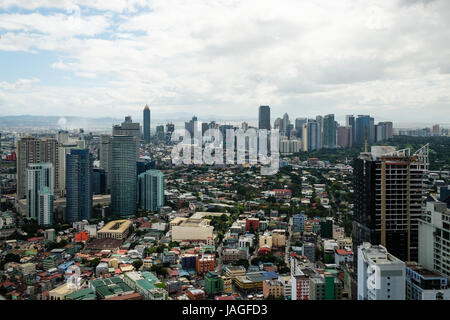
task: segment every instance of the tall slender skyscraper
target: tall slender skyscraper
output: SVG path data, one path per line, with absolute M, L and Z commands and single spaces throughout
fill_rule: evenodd
M 100 167 L 104 169 L 107 176 L 107 190 L 109 191 L 111 187 L 111 136 L 109 135 L 101 135 L 100 148 Z
M 323 144 L 324 148 L 330 148 L 328 149 L 336 148 L 336 125 L 335 121 L 334 114 L 329 114 L 324 117 L 323 122 Z
M 118 135 L 112 137 L 111 148 L 112 146 L 111 159 L 111 207 L 113 215 L 123 215 L 121 216 L 133 215 L 136 213 L 137 191 L 137 185 L 136 181 L 137 177 L 137 163 L 134 154 L 136 143 L 136 138 L 133 136 L 126 136 Z
M 27 186 L 27 218 L 38 220 L 37 221 L 39 225 L 48 225 L 52 224 L 53 208 L 54 170 L 53 163 L 38 163 L 36 164 L 29 164 L 27 171 L 27 177 L 28 181 Z
M 138 202 L 141 208 L 155 212 L 159 210 L 164 204 L 164 177 L 161 171 L 155 170 L 149 170 L 139 175 L 138 182 L 139 191 L 138 194 Z
M 151 119 L 150 110 L 148 106 L 149 105 L 146 105 L 143 111 L 143 134 L 145 143 L 150 143 L 151 131 L 151 127 L 150 123 Z
M 380 244 L 388 249 L 388 251 L 403 261 L 418 261 L 418 221 L 424 214 L 425 183 L 428 166 L 428 146 L 423 147 L 412 155 L 409 149 L 396 151 L 394 147 L 384 146 L 372 147 L 371 152 L 363 152 L 354 162 L 354 216 L 353 237 L 354 253 L 356 248 L 364 242 L 369 242 L 374 245 Z
M 268 106 L 260 106 L 259 109 L 259 121 L 258 128 L 261 129 L 271 130 L 270 117 L 270 107 Z
M 353 142 L 354 144 L 355 142 L 355 134 L 356 130 L 355 117 L 352 115 L 346 115 L 346 127 L 351 127 L 351 138 Z
M 74 222 L 84 220 L 88 220 L 92 218 L 93 178 L 93 160 L 88 149 L 72 149 L 68 155 L 66 155 L 66 177 L 67 199 L 66 220 L 69 222 Z

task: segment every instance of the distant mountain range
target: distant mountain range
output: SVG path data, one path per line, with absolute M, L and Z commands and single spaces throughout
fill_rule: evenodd
M 88 128 L 111 128 L 112 125 L 121 123 L 124 119 L 118 119 L 109 117 L 99 118 L 75 117 L 71 116 L 65 117 L 49 116 L 18 115 L 20 116 L 6 116 L 0 117 L 0 128 L 58 128 L 65 129 Z

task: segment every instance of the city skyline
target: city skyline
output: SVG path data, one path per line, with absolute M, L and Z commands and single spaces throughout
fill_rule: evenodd
M 105 115 L 121 118 L 124 113 L 136 117 L 146 103 L 150 106 L 154 120 L 160 115 L 185 113 L 203 115 L 221 114 L 223 118 L 235 118 L 259 105 L 276 106 L 288 113 L 345 115 L 353 113 L 370 114 L 382 120 L 391 117 L 407 122 L 431 122 L 448 114 L 450 76 L 448 72 L 448 21 L 449 3 L 443 0 L 425 1 L 383 1 L 369 6 L 363 1 L 302 3 L 286 0 L 276 6 L 268 1 L 223 2 L 197 1 L 193 4 L 177 1 L 121 1 L 103 4 L 74 1 L 57 3 L 43 0 L 39 2 L 7 1 L 0 4 L 0 66 L 3 71 L 0 77 L 0 109 L 4 115 L 22 114 L 99 117 Z

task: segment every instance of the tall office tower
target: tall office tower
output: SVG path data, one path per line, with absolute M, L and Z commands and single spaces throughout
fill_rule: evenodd
M 196 116 L 193 116 L 191 120 L 187 122 L 185 122 L 185 130 L 187 130 L 190 134 L 192 138 L 194 135 L 194 129 L 196 129 L 197 122 L 198 120 Z
M 139 206 L 145 209 L 150 211 L 157 212 L 164 204 L 164 177 L 162 172 L 157 170 L 149 170 L 139 175 L 138 180 L 138 200 Z
M 137 176 L 136 159 L 133 151 L 136 144 L 136 137 L 132 136 L 122 136 L 112 136 L 111 146 L 112 148 L 111 157 L 111 208 L 113 215 L 123 215 L 121 216 L 134 215 L 136 212 L 137 190 L 137 185 L 136 180 Z
M 428 144 L 412 154 L 409 149 L 396 151 L 394 147 L 384 146 L 373 146 L 371 152 L 363 153 L 354 161 L 354 208 L 353 243 L 356 253 L 356 247 L 364 242 L 383 245 L 390 252 L 403 261 L 418 261 L 418 221 L 424 214 L 424 199 L 426 195 L 425 181 L 428 168 Z
M 141 135 L 140 128 L 140 124 L 135 122 L 132 122 L 132 118 L 130 116 L 126 116 L 128 117 L 125 117 L 125 121 L 120 125 L 114 125 L 113 128 L 113 136 L 121 136 L 119 135 L 127 136 L 131 136 L 135 137 L 135 141 L 136 149 L 135 153 L 136 155 L 136 159 L 134 160 L 138 160 L 140 156 L 139 152 L 140 146 L 140 139 Z
M 60 173 L 58 143 L 55 139 L 47 138 L 38 139 L 33 137 L 26 137 L 17 141 L 16 145 L 17 163 L 17 197 L 20 199 L 25 197 L 27 193 L 27 168 L 30 163 L 52 163 L 54 168 L 52 180 L 53 178 L 52 186 L 54 186 L 53 192 L 60 192 L 59 177 Z
M 305 151 L 309 151 L 318 150 L 319 148 L 319 126 L 316 120 L 309 119 L 308 122 L 303 124 L 303 129 L 302 150 Z
M 320 116 L 316 116 L 316 120 L 318 127 L 318 148 L 316 149 L 322 149 L 323 147 L 323 137 L 324 119 L 323 117 L 319 115 Z
M 276 120 L 275 118 L 274 125 L 274 129 L 278 129 L 278 130 L 282 131 L 282 120 L 281 118 L 277 118 Z
M 111 182 L 111 136 L 109 135 L 101 135 L 100 139 L 100 167 L 105 170 L 107 177 L 107 189 L 110 190 Z
M 358 118 L 356 118 L 355 123 L 356 127 L 354 144 L 357 145 L 364 145 L 366 138 L 368 143 L 374 142 L 373 141 L 373 139 L 372 134 L 373 134 L 371 126 L 372 124 L 371 117 L 368 115 L 358 115 Z
M 355 139 L 356 128 L 355 117 L 353 115 L 346 115 L 346 127 L 352 127 L 352 140 L 354 143 Z
M 164 125 L 158 125 L 156 128 L 156 136 L 159 141 L 165 140 L 164 127 Z
M 339 147 L 346 148 L 350 148 L 352 145 L 352 127 L 347 127 L 338 127 L 337 130 L 337 144 Z
M 101 168 L 94 168 L 93 171 L 93 194 L 97 194 L 104 195 L 108 193 L 107 184 L 108 186 L 107 179 L 107 175 L 105 170 Z
M 323 147 L 329 149 L 336 148 L 336 124 L 334 116 L 334 114 L 329 114 L 324 117 L 323 122 Z
M 67 193 L 66 220 L 69 222 L 75 222 L 83 220 L 88 220 L 92 218 L 93 190 L 93 160 L 88 149 L 72 149 L 68 155 L 66 155 L 66 185 Z
M 450 253 L 450 243 L 448 240 L 450 237 L 449 232 L 450 234 L 450 211 L 445 202 L 437 201 L 433 200 L 426 203 L 426 214 L 424 218 L 419 221 L 419 256 L 418 263 L 431 270 L 433 270 L 447 277 L 450 277 L 450 266 L 448 262 L 448 257 Z
M 385 133 L 385 139 L 387 140 L 392 139 L 393 135 L 393 123 L 389 121 L 385 121 L 387 122 L 384 122 L 386 132 Z
M 270 107 L 268 106 L 260 106 L 259 109 L 259 119 L 258 128 L 261 129 L 271 130 L 270 115 Z
M 297 134 L 298 139 L 303 137 L 303 124 L 307 122 L 307 118 L 296 118 L 295 121 L 295 127 Z
M 27 218 L 36 219 L 39 225 L 47 225 L 52 224 L 53 204 L 54 176 L 54 168 L 52 163 L 32 163 L 28 165 L 27 174 Z
M 286 112 L 283 116 L 281 123 L 280 129 L 280 133 L 283 135 L 289 136 L 288 135 L 290 122 L 289 117 L 287 113 Z
M 375 142 L 379 142 L 385 140 L 386 131 L 385 126 L 383 122 L 379 122 L 376 126 L 375 124 Z
M 150 110 L 148 106 L 149 105 L 146 105 L 143 111 L 143 131 L 144 141 L 146 144 L 150 143 L 151 133 Z
M 358 268 L 357 275 L 358 279 L 357 283 L 358 289 L 358 300 L 405 300 L 405 291 L 406 269 L 405 263 L 390 253 L 384 246 L 378 245 L 372 245 L 369 243 L 364 243 L 358 247 Z

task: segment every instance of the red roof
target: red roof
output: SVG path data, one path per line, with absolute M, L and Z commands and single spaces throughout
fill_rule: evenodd
M 344 249 L 337 249 L 336 252 L 340 255 L 349 255 L 354 253 L 352 251 L 348 251 Z

